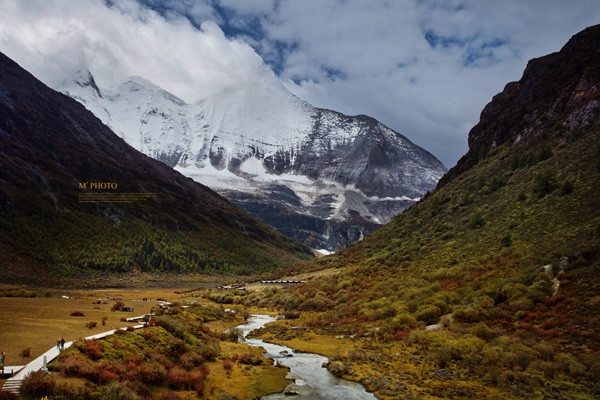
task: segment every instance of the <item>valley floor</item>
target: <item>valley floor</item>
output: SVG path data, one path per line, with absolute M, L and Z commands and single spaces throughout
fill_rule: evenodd
M 287 317 L 271 323 L 251 335 L 267 342 L 285 345 L 298 351 L 320 354 L 330 358 L 327 367 L 334 375 L 360 383 L 380 399 L 428 399 L 451 398 L 495 399 L 596 398 L 599 388 L 584 377 L 586 372 L 570 371 L 576 364 L 558 370 L 560 356 L 548 349 L 547 358 L 558 362 L 529 361 L 529 366 L 519 367 L 518 359 L 514 366 L 491 368 L 483 366 L 497 351 L 514 352 L 528 342 L 527 338 L 502 339 L 509 344 L 492 343 L 491 337 L 501 334 L 496 328 L 485 341 L 460 332 L 460 324 L 454 324 L 451 329 L 441 323 L 436 330 L 417 329 L 405 334 L 399 333 L 391 339 L 382 337 L 383 327 L 374 322 L 361 324 L 357 331 L 356 321 L 347 321 L 348 330 L 342 334 L 339 329 L 345 321 L 336 321 L 337 329 L 328 329 L 327 314 L 322 312 L 289 311 L 230 303 L 234 291 L 209 290 L 198 286 L 190 289 L 142 288 L 52 291 L 47 297 L 0 297 L 0 350 L 7 353 L 6 365 L 24 365 L 56 343 L 57 337 L 64 337 L 67 341 L 115 328 L 134 324 L 123 321 L 127 317 L 142 315 L 158 307 L 159 300 L 176 304 L 193 303 L 202 305 L 199 310 L 231 308 L 236 312 L 205 316 L 202 311 L 173 315 L 193 330 L 201 326 L 203 338 L 209 332 L 219 339 L 219 352 L 203 363 L 210 371 L 203 382 L 203 398 L 212 399 L 225 391 L 242 399 L 250 399 L 270 393 L 280 393 L 288 384 L 285 369 L 270 367 L 272 360 L 263 360 L 260 350 L 228 339 L 222 332 L 239 324 L 251 313 L 278 315 L 283 313 Z M 58 384 L 70 387 L 84 387 L 99 377 L 79 376 L 58 363 L 54 365 Z M 131 345 L 138 346 L 165 333 L 153 332 L 139 336 L 130 336 Z M 162 396 L 174 387 L 164 383 L 149 386 L 151 396 Z M 469 348 L 481 345 L 484 356 L 472 364 L 468 364 Z M 337 271 L 332 269 L 292 277 L 306 279 L 330 276 Z M 189 387 L 176 390 L 181 399 L 195 399 L 199 396 Z M 106 355 L 108 350 L 114 348 L 114 343 L 108 341 L 103 348 L 107 362 L 116 363 L 120 358 Z M 117 300 L 132 308 L 134 312 L 110 311 Z M 251 284 L 246 287 L 253 291 L 278 289 L 265 284 Z M 90 365 L 100 368 L 104 361 L 87 360 Z M 80 349 L 70 356 L 82 358 L 86 351 Z M 166 362 L 177 369 L 183 359 Z M 166 338 L 156 343 L 174 343 L 178 340 Z M 185 344 L 181 351 L 197 351 Z M 541 347 L 531 342 L 531 347 L 538 351 Z M 572 378 L 583 373 L 581 381 Z M 97 322 L 94 327 L 88 328 L 90 322 Z M 211 302 L 214 297 L 223 304 Z M 242 356 L 244 363 L 237 361 Z

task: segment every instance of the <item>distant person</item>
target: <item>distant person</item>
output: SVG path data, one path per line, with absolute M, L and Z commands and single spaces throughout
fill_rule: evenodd
M 64 338 L 61 338 L 60 343 L 60 349 L 63 350 L 64 350 L 65 340 Z
M 60 338 L 57 338 L 57 349 L 61 350 L 60 349 L 61 338 L 60 340 Z

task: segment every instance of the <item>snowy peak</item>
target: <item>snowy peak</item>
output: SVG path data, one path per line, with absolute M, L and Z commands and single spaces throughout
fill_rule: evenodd
M 314 247 L 336 250 L 358 240 L 395 216 L 434 187 L 446 170 L 434 156 L 410 142 L 407 138 L 368 116 L 349 116 L 330 110 L 316 108 L 289 92 L 269 70 L 259 78 L 237 84 L 191 104 L 187 103 L 143 78 L 134 76 L 109 89 L 99 89 L 89 73 L 80 74 L 71 82 L 64 84 L 58 89 L 78 100 L 131 145 L 150 156 L 165 163 L 186 175 L 218 191 L 237 205 L 285 233 Z
M 73 78 L 73 82 L 85 91 L 87 88 L 91 88 L 94 94 L 98 97 L 102 97 L 102 94 L 96 83 L 94 78 L 90 71 L 86 69 L 82 70 L 79 70 Z
M 273 85 L 269 80 L 260 80 L 239 86 L 227 88 L 216 94 L 194 104 L 195 113 L 194 120 L 201 121 L 207 125 L 202 127 L 211 140 L 216 139 L 228 154 L 244 158 L 249 154 L 260 153 L 271 154 L 281 148 L 300 144 L 305 134 L 312 126 L 311 116 L 313 108 L 307 103 L 299 99 L 278 83 Z
M 150 97 L 151 98 L 158 97 L 166 101 L 171 102 L 179 106 L 185 106 L 186 104 L 183 100 L 170 93 L 149 81 L 139 76 L 128 76 L 123 82 L 118 85 L 111 91 L 115 96 L 119 96 L 129 92 L 130 96 L 125 97 L 139 98 L 137 99 L 144 100 Z

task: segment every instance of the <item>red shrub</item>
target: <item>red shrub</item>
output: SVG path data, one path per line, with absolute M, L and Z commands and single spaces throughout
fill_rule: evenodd
M 203 363 L 204 359 L 203 359 L 202 355 L 195 352 L 189 352 L 187 353 L 182 355 L 178 363 L 181 366 L 186 370 L 190 370 L 199 365 Z
M 102 342 L 94 340 L 85 340 L 82 352 L 95 361 L 103 357 L 103 346 Z
M 118 381 L 120 376 L 113 372 L 107 370 L 103 370 L 98 373 L 97 382 L 101 384 L 106 384 L 114 381 Z
M 396 341 L 403 340 L 407 338 L 410 334 L 410 332 L 398 331 L 396 331 L 393 336 L 392 339 Z
M 143 359 L 140 355 L 132 353 L 128 353 L 124 358 L 124 362 L 128 363 L 126 364 L 131 364 L 138 365 L 142 363 Z M 128 368 L 133 368 L 131 367 L 133 366 L 129 365 Z
M 40 371 L 34 371 L 29 373 L 22 382 L 21 391 L 22 394 L 28 397 L 35 398 L 43 396 L 53 391 L 56 383 L 53 377 L 47 372 L 39 370 Z
M 151 385 L 155 385 L 159 384 L 163 382 L 167 375 L 166 370 L 161 366 L 157 364 L 149 364 L 145 363 L 138 366 L 137 368 L 137 372 L 140 380 L 146 384 Z
M 532 324 L 528 322 L 520 322 L 519 324 L 519 328 L 526 330 L 530 330 L 532 328 Z
M 538 335 L 548 337 L 557 337 L 559 336 L 559 332 L 553 329 L 549 330 L 539 330 L 537 331 Z
M 129 326 L 125 329 L 129 332 L 133 332 L 135 330 L 133 326 Z
M 177 393 L 170 391 L 169 392 L 165 392 L 157 399 L 160 400 L 181 400 Z
M 227 373 L 230 373 L 233 367 L 233 362 L 229 359 L 224 359 L 222 364 L 224 369 Z
M 175 367 L 168 371 L 167 378 L 167 382 L 170 387 L 174 389 L 178 389 L 187 388 L 189 384 L 189 378 L 187 373 L 183 369 Z
M 575 326 L 569 326 L 571 327 L 567 328 L 567 334 L 571 336 L 579 336 L 581 332 L 581 328 L 573 327 Z
M 121 362 L 115 361 L 105 361 L 97 365 L 98 374 L 103 371 L 109 371 L 115 374 L 121 378 L 118 380 L 123 380 L 123 378 L 128 371 L 127 365 Z
M 65 375 L 69 376 L 88 377 L 92 377 L 96 375 L 96 372 L 93 366 L 89 364 L 86 360 L 76 355 L 72 355 L 60 359 L 60 364 L 59 368 Z
M 204 365 L 202 365 L 189 373 L 189 377 L 191 386 L 197 393 L 197 394 L 201 396 L 203 394 L 204 382 L 210 370 Z
M 548 298 L 545 302 L 545 305 L 550 307 L 555 305 L 563 300 L 564 300 L 565 296 L 562 294 Z
M 541 328 L 544 330 L 548 330 L 556 328 L 558 326 L 558 322 L 554 319 L 550 319 L 552 320 L 548 320 L 542 323 Z

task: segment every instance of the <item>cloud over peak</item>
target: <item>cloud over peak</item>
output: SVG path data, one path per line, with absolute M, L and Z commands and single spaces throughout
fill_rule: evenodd
M 188 101 L 195 101 L 231 85 L 253 79 L 265 73 L 266 68 L 257 53 L 245 42 L 227 37 L 215 22 L 206 20 L 196 29 L 187 18 L 175 13 L 164 16 L 131 0 L 120 1 L 112 6 L 98 0 L 36 0 L 24 2 L 19 0 L 5 0 L 4 11 L 0 16 L 0 49 L 49 85 L 54 86 L 73 75 L 80 69 L 90 69 L 101 86 L 110 86 L 130 75 L 139 75 L 170 91 Z
M 110 86 L 130 75 L 142 76 L 187 101 L 195 101 L 230 86 L 276 74 L 292 92 L 316 106 L 333 109 L 349 114 L 366 114 L 376 118 L 432 152 L 449 167 L 467 150 L 467 135 L 486 103 L 510 81 L 518 80 L 528 60 L 558 50 L 574 34 L 586 27 L 600 22 L 600 9 L 594 0 L 576 0 L 570 3 L 559 0 L 502 1 L 488 0 L 197 0 L 0 0 L 0 49 L 48 84 L 54 86 L 80 69 L 89 67 L 101 86 Z

